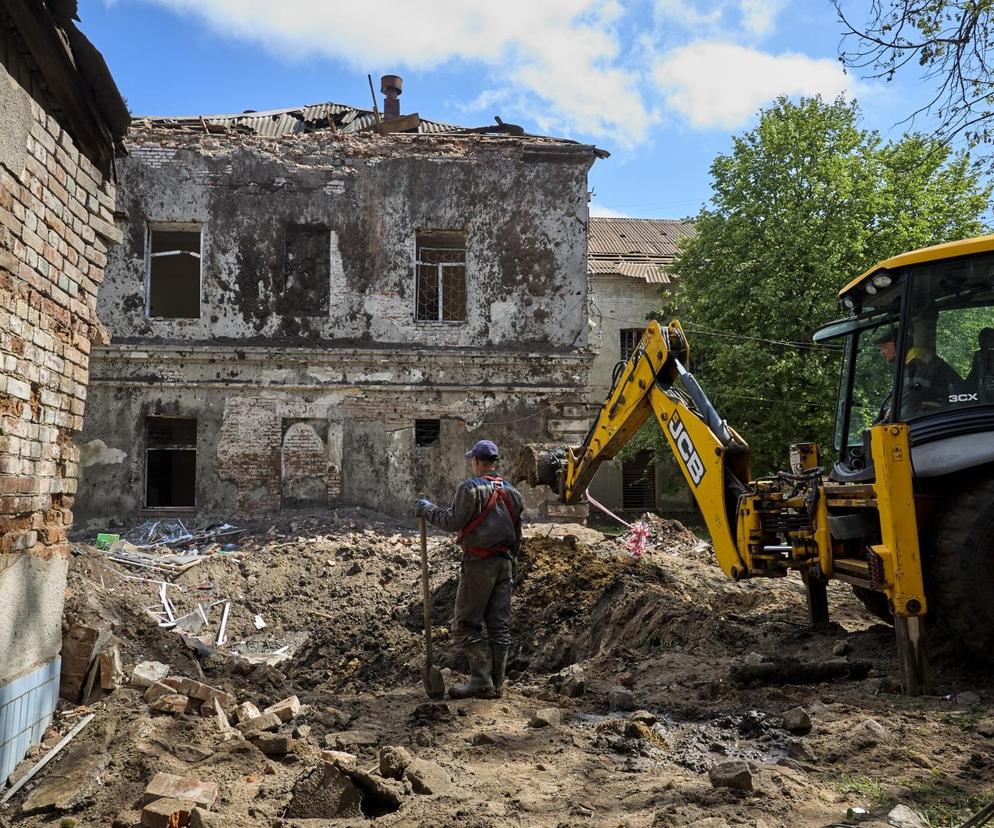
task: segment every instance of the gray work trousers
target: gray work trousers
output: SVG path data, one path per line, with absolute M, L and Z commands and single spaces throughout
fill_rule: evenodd
M 451 629 L 453 644 L 461 649 L 487 641 L 492 644 L 507 646 L 511 643 L 510 626 L 512 587 L 512 561 L 505 557 L 478 558 L 467 553 L 463 560 L 455 602 L 454 616 Z M 485 627 L 487 636 L 482 635 Z

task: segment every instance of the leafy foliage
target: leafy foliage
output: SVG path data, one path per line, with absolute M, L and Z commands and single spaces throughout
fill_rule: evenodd
M 990 62 L 994 41 L 994 0 L 872 0 L 868 8 L 868 20 L 862 25 L 846 14 L 845 7 L 851 4 L 843 0 L 832 0 L 840 19 L 846 28 L 840 58 L 846 66 L 872 78 L 892 80 L 898 72 L 918 70 L 925 86 L 931 88 L 931 99 L 911 116 L 929 112 L 938 119 L 937 136 L 947 140 L 961 136 L 974 146 L 993 141 L 991 123 L 994 118 L 994 82 Z M 987 166 L 994 166 L 993 156 Z
M 840 287 L 875 262 L 902 251 L 979 234 L 990 189 L 980 185 L 965 154 L 954 154 L 937 139 L 915 134 L 890 143 L 861 127 L 858 104 L 840 99 L 830 103 L 814 97 L 794 103 L 782 98 L 761 114 L 758 127 L 734 138 L 732 152 L 716 157 L 711 168 L 714 197 L 695 219 L 696 235 L 686 241 L 672 270 L 680 285 L 676 309 L 690 336 L 695 371 L 719 410 L 753 447 L 754 472 L 766 473 L 785 466 L 789 442 L 814 440 L 826 446 L 831 440 L 841 354 L 834 348 L 813 345 L 810 336 L 815 327 L 839 315 L 836 297 Z

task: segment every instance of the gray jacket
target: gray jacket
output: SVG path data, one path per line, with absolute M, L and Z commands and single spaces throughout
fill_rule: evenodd
M 523 501 L 519 492 L 505 480 L 503 486 L 515 507 L 516 516 L 509 515 L 503 499 L 499 498 L 495 506 L 482 523 L 458 544 L 464 549 L 504 549 L 498 553 L 508 557 L 516 557 L 520 549 L 520 525 Z M 462 483 L 456 492 L 453 505 L 447 509 L 435 505 L 423 514 L 427 521 L 437 528 L 452 532 L 458 532 L 472 522 L 483 510 L 493 491 L 493 483 L 485 478 L 476 476 Z

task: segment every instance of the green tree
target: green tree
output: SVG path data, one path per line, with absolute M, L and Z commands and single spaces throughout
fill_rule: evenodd
M 720 411 L 753 447 L 754 473 L 767 473 L 786 466 L 789 442 L 812 439 L 828 447 L 832 436 L 840 357 L 838 349 L 813 345 L 810 334 L 818 325 L 840 315 L 836 296 L 841 286 L 877 261 L 903 251 L 981 233 L 990 189 L 980 184 L 965 154 L 954 154 L 941 141 L 912 133 L 892 143 L 861 127 L 858 104 L 839 99 L 829 104 L 816 97 L 794 103 L 784 98 L 761 113 L 758 127 L 734 138 L 731 153 L 716 157 L 711 168 L 714 196 L 695 219 L 696 235 L 686 242 L 672 269 L 680 287 L 674 310 L 688 330 L 694 371 Z

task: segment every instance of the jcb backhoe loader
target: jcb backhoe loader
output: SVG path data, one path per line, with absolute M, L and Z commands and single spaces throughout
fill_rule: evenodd
M 689 347 L 680 323 L 651 323 L 618 377 L 581 447 L 526 451 L 518 473 L 531 483 L 551 485 L 566 503 L 579 503 L 600 464 L 616 455 L 650 415 L 656 417 L 700 508 L 720 567 L 733 579 L 783 576 L 796 569 L 804 581 L 812 623 L 828 621 L 827 583 L 832 577 L 849 583 L 869 610 L 894 623 L 904 692 L 914 695 L 926 689 L 925 614 L 947 627 L 980 658 L 994 661 L 994 235 L 909 252 L 879 263 L 845 286 L 838 296 L 847 316 L 817 330 L 815 342 L 838 341 L 844 348 L 835 433 L 836 462 L 828 471 L 820 465 L 818 447 L 809 443 L 790 446 L 790 470 L 751 481 L 749 445 L 721 418 L 687 368 Z

